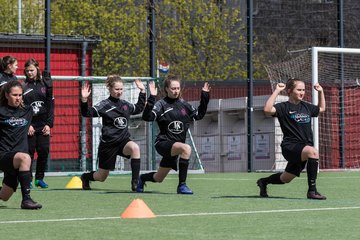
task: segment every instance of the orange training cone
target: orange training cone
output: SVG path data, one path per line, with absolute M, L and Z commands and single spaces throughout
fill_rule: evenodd
M 151 210 L 144 202 L 144 201 L 140 199 L 136 199 L 131 202 L 131 203 L 125 210 L 121 215 L 121 218 L 154 218 L 156 217 L 154 213 Z
M 82 182 L 80 178 L 76 176 L 75 176 L 67 183 L 66 188 L 69 189 L 82 189 Z

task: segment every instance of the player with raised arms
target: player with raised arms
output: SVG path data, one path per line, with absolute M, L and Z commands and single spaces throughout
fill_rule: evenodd
M 318 92 L 318 105 L 314 105 L 303 100 L 305 95 L 305 83 L 299 79 L 292 78 L 287 81 L 286 85 L 283 83 L 278 83 L 274 91 L 265 104 L 264 109 L 264 113 L 268 116 L 277 117 L 284 136 L 281 145 L 283 155 L 288 162 L 284 172 L 280 173 L 275 173 L 268 177 L 259 179 L 257 183 L 260 189 L 260 197 L 268 197 L 267 188 L 267 184 L 282 184 L 291 182 L 295 177 L 299 177 L 301 172 L 306 166 L 308 181 L 308 186 L 307 199 L 325 200 L 326 198 L 317 191 L 316 184 L 317 174 L 319 163 L 319 155 L 318 151 L 314 146 L 313 139 L 313 135 L 311 127 L 311 118 L 316 117 L 321 113 L 325 111 L 325 98 L 323 89 L 318 82 L 314 85 L 314 89 Z M 276 97 L 285 89 L 289 97 L 288 101 L 275 104 Z

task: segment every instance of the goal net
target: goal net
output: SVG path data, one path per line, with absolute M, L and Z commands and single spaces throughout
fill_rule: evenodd
M 319 149 L 320 157 L 320 167 L 323 169 L 360 169 L 360 146 L 359 142 L 360 130 L 360 109 L 358 105 L 358 98 L 360 95 L 360 49 L 315 47 L 297 54 L 288 61 L 265 66 L 267 72 L 270 79 L 273 90 L 278 82 L 285 82 L 292 77 L 301 79 L 305 81 L 307 91 L 313 94 L 306 94 L 306 101 L 317 104 L 317 93 L 312 87 L 314 83 L 319 82 L 324 89 L 326 102 L 326 111 L 317 118 L 313 118 L 313 126 L 315 147 Z M 282 137 L 281 129 L 276 128 L 275 133 L 277 137 L 275 149 L 279 149 Z M 280 152 L 277 152 L 277 164 L 285 163 Z M 287 99 L 286 92 L 279 96 L 278 101 L 283 101 Z

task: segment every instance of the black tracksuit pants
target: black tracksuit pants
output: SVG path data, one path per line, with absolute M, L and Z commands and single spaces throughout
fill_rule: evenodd
M 38 180 L 42 180 L 47 167 L 47 162 L 49 153 L 50 143 L 50 135 L 44 135 L 41 133 L 36 133 L 32 136 L 28 137 L 29 150 L 29 154 L 31 158 L 33 164 L 35 152 L 37 153 L 36 170 L 35 175 L 35 179 Z M 32 165 L 30 169 L 31 171 L 32 167 Z

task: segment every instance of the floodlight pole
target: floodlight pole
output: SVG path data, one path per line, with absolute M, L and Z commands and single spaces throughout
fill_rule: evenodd
M 252 61 L 253 51 L 253 15 L 252 17 L 253 11 L 253 0 L 247 0 L 247 97 L 248 95 L 247 104 L 247 144 L 248 172 L 252 172 L 253 148 L 253 131 L 252 127 L 253 111 L 253 65 Z
M 149 59 L 150 77 L 155 78 L 157 73 L 156 68 L 157 63 L 156 58 L 156 30 L 155 26 L 156 20 L 155 3 L 154 0 L 149 0 L 148 10 L 149 12 L 148 20 L 149 32 Z M 151 169 L 155 169 L 155 151 L 153 145 L 152 147 L 154 132 L 154 125 L 151 121 L 147 124 L 148 126 L 148 135 L 147 148 L 148 164 L 153 168 Z
M 148 19 L 149 31 L 149 45 L 150 55 L 149 53 L 150 59 L 149 58 L 150 67 L 150 77 L 155 78 L 156 76 L 156 36 L 155 19 L 156 21 L 155 5 L 154 0 L 149 0 L 149 15 Z
M 51 0 L 46 0 L 45 3 L 45 68 L 44 70 L 50 73 L 51 71 L 50 62 L 51 42 Z M 48 169 L 51 169 L 51 161 L 48 160 L 51 158 L 51 153 L 50 151 L 48 157 L 47 161 L 47 165 Z M 53 95 L 53 91 L 51 88 L 51 95 Z
M 87 161 L 87 157 L 88 151 L 87 153 L 86 138 L 87 133 L 86 128 L 86 117 L 82 116 L 81 117 L 81 123 L 80 142 L 81 151 L 80 162 L 80 168 L 82 171 L 86 171 Z M 81 76 L 85 77 L 86 75 L 86 54 L 88 46 L 88 42 L 84 40 L 84 42 L 82 42 L 82 47 L 81 66 Z M 93 164 L 91 170 L 96 170 L 96 166 L 97 165 Z M 82 86 L 84 83 L 84 81 L 81 81 Z
M 18 0 L 18 32 L 19 34 L 22 33 L 22 0 Z
M 341 81 L 339 101 L 340 105 L 340 110 L 339 131 L 340 141 L 339 152 L 340 156 L 339 167 L 344 168 L 345 166 L 345 147 L 344 149 L 345 143 L 345 125 L 344 116 L 345 118 L 344 101 L 345 97 L 344 90 L 345 89 L 344 82 L 344 57 L 343 53 L 341 53 L 338 60 L 339 68 L 340 69 L 339 73 L 339 77 Z M 341 49 L 345 47 L 344 40 L 344 11 L 343 0 L 339 0 L 337 5 L 338 19 L 338 45 Z
M 45 70 L 49 72 L 51 71 L 50 64 L 50 60 L 51 42 L 51 0 L 46 0 L 45 5 L 45 51 L 46 49 L 45 58 Z

